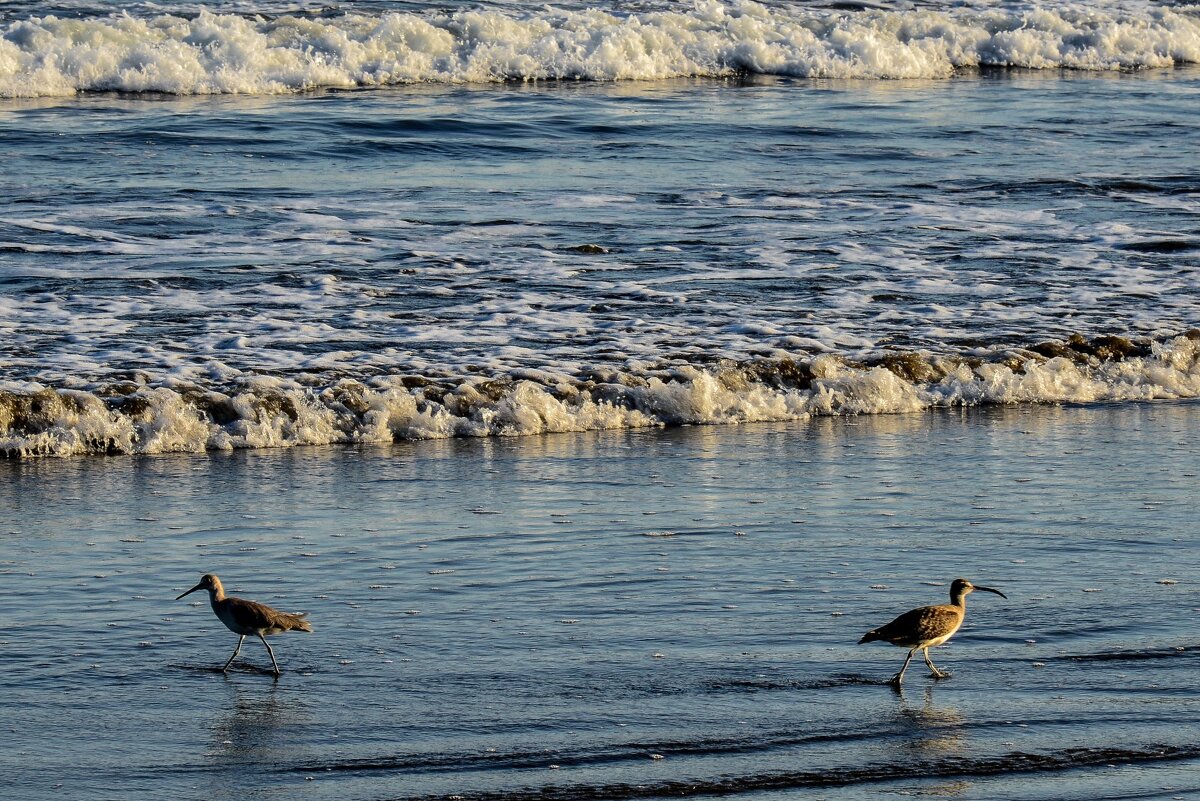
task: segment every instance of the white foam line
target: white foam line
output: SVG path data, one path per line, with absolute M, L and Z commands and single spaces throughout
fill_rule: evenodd
M 776 365 L 775 381 L 761 382 L 754 371 L 734 366 L 718 369 L 681 365 L 664 372 L 632 365 L 625 373 L 612 370 L 588 386 L 566 375 L 531 370 L 503 380 L 470 379 L 450 388 L 407 387 L 401 377 L 343 381 L 319 390 L 285 378 L 244 375 L 215 363 L 204 375 L 195 366 L 114 401 L 85 390 L 53 389 L 29 383 L 0 385 L 0 451 L 15 457 L 101 453 L 147 454 L 340 443 L 378 443 L 398 440 L 471 436 L 483 437 L 692 424 L 720 424 L 803 419 L 818 415 L 902 413 L 943 406 L 992 404 L 1135 401 L 1200 397 L 1200 340 L 1182 336 L 1153 345 L 1148 356 L 1082 363 L 1065 358 L 1027 357 L 1017 370 L 1009 362 L 986 362 L 976 366 L 942 360 L 944 375 L 930 382 L 911 381 L 884 367 L 853 366 L 831 356 L 817 356 L 806 365 L 812 381 L 788 389 L 785 370 Z
M 0 97 L 68 96 L 83 91 L 161 92 L 180 95 L 289 93 L 317 87 L 355 87 L 423 83 L 455 84 L 523 80 L 656 80 L 680 77 L 722 77 L 744 72 L 810 78 L 872 79 L 949 77 L 959 68 L 993 65 L 1040 69 L 1125 70 L 1200 62 L 1200 24 L 1192 7 L 1102 11 L 1070 6 L 999 10 L 970 9 L 835 12 L 755 3 L 700 0 L 689 10 L 616 15 L 600 10 L 560 11 L 548 8 L 522 15 L 491 10 L 462 11 L 451 14 L 351 14 L 325 19 L 296 16 L 265 18 L 201 11 L 192 18 L 164 15 L 141 18 L 125 15 L 80 19 L 49 16 L 11 22 L 0 31 Z M 595 198 L 598 203 L 620 202 L 620 198 Z

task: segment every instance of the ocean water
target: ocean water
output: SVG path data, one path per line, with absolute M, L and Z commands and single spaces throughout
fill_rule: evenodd
M 11 456 L 163 452 L 775 420 L 986 403 L 1149 400 L 1199 395 L 1196 185 L 1200 18 L 1188 7 L 1122 5 L 1055 9 L 1016 5 L 845 10 L 799 4 L 701 3 L 597 10 L 516 5 L 454 9 L 350 4 L 334 8 L 218 6 L 190 11 L 9 4 L 0 27 L 0 333 L 7 345 L 0 369 L 0 447 Z
M 1196 798 L 1196 476 L 1200 474 L 1200 6 L 1131 0 L 1062 4 L 1011 2 L 346 2 L 18 2 L 0 5 L 0 619 L 2 773 L 23 798 L 572 799 L 741 796 L 858 799 L 893 793 L 989 799 Z M 933 656 L 954 678 L 933 683 L 918 663 L 899 695 L 882 683 L 900 667 L 901 649 L 855 645 L 860 634 L 910 607 L 941 601 L 960 574 L 1010 596 L 973 595 L 964 631 Z M 283 676 L 273 681 L 260 643 L 248 642 L 228 677 L 217 671 L 236 643 L 199 597 L 171 600 L 211 570 L 235 593 L 310 615 L 316 632 L 275 638 Z
M 1196 620 L 1200 404 L 1001 407 L 781 423 L 409 442 L 380 446 L 242 450 L 231 453 L 0 462 L 2 530 L 0 721 L 9 742 L 0 762 L 12 798 L 415 799 L 535 799 L 705 797 L 864 799 L 907 795 L 983 799 L 1195 798 L 1200 792 Z M 942 601 L 957 574 L 1002 589 L 1009 598 L 971 594 L 963 631 L 931 655 L 953 677 L 935 682 L 917 659 L 898 694 L 885 684 L 906 652 L 883 644 L 855 645 L 861 634 L 913 606 Z M 227 677 L 218 671 L 237 643 L 199 596 L 173 600 L 211 569 L 237 594 L 310 615 L 315 631 L 271 638 L 283 675 L 274 681 L 264 648 L 249 639 Z

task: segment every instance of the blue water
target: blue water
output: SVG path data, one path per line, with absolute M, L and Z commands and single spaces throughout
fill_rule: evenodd
M 409 798 L 624 798 L 785 791 L 785 797 L 873 798 L 882 793 L 947 793 L 967 799 L 1032 798 L 1192 797 L 1197 787 L 1196 593 L 1196 404 L 1169 404 L 864 417 L 815 423 L 412 443 L 380 447 L 241 451 L 231 455 L 49 460 L 1 464 L 4 654 L 0 716 L 11 735 L 0 765 L 17 798 Z M 943 601 L 957 574 L 1006 591 L 1008 601 L 982 592 L 969 597 L 966 627 L 932 658 L 953 677 L 934 682 L 917 659 L 899 695 L 886 685 L 905 652 L 882 644 L 854 645 L 862 633 L 909 607 Z M 229 675 L 217 672 L 237 642 L 196 595 L 173 601 L 206 571 L 219 573 L 230 592 L 310 615 L 315 631 L 272 638 L 283 674 L 276 682 L 261 644 L 248 640 Z
M 964 402 L 1083 401 L 1195 396 L 1200 390 L 1196 340 L 1173 342 L 1196 322 L 1195 161 L 1193 70 L 1127 74 L 998 73 L 934 82 L 691 81 L 407 88 L 264 98 L 81 97 L 73 100 L 10 101 L 0 118 L 9 155 L 1 220 L 8 357 L 0 369 L 17 397 L 55 388 L 78 391 L 43 414 L 10 400 L 13 452 L 161 451 L 418 437 L 802 417 L 835 410 L 890 411 Z M 1078 350 L 1050 363 L 1027 348 L 1072 337 L 1119 336 L 1137 343 L 1136 359 L 1115 365 Z M 893 357 L 933 363 L 888 388 L 854 366 Z M 716 377 L 729 395 L 711 403 L 696 377 Z M 828 403 L 805 382 L 830 377 Z M 749 378 L 729 378 L 730 365 L 749 367 Z M 524 381 L 537 399 L 518 396 L 513 383 Z
M 1187 58 L 1193 16 L 1100 7 L 1090 16 L 1050 17 L 1025 7 L 865 13 L 739 3 L 607 16 L 505 5 L 442 18 L 439 10 L 352 4 L 317 17 L 255 19 L 238 5 L 208 15 L 105 17 L 80 6 L 63 32 L 22 4 L 7 27 L 14 82 L 43 97 L 0 99 L 0 134 L 6 166 L 0 185 L 0 326 L 10 345 L 0 373 L 13 391 L 70 388 L 101 396 L 135 428 L 142 422 L 111 399 L 188 386 L 253 398 L 295 390 L 293 402 L 331 410 L 312 395 L 343 380 L 407 389 L 418 404 L 477 422 L 495 406 L 473 407 L 474 417 L 420 388 L 431 381 L 452 392 L 468 380 L 530 380 L 551 393 L 565 383 L 637 384 L 667 367 L 716 371 L 728 359 L 774 374 L 773 360 L 870 359 L 892 354 L 1022 364 L 1038 342 L 1104 334 L 1165 344 L 1197 324 L 1195 72 Z M 833 19 L 862 39 L 858 56 L 844 55 L 833 32 L 813 41 L 850 64 L 899 58 L 918 44 L 886 38 L 894 25 L 934 26 L 921 47 L 948 47 L 954 35 L 1013 37 L 1026 30 L 1077 27 L 1078 42 L 1060 31 L 1042 47 L 1104 55 L 1087 29 L 1167 25 L 1179 39 L 1171 65 L 1130 71 L 974 68 L 912 80 L 805 80 L 781 71 L 655 80 L 649 64 L 676 56 L 697 62 L 698 29 L 736 49 L 790 35 Z M 202 69 L 178 55 L 199 48 L 214 74 L 276 75 L 285 56 L 333 66 L 361 56 L 350 41 L 390 59 L 416 59 L 421 41 L 411 30 L 401 44 L 360 31 L 389 25 L 459 35 L 460 59 L 504 52 L 513 60 L 545 58 L 534 32 L 559 27 L 594 38 L 592 56 L 625 65 L 636 80 L 471 82 L 470 60 L 409 84 L 346 91 L 304 83 L 264 95 L 253 79 L 237 95 L 187 96 L 208 84 L 179 84 L 178 94 L 134 92 L 140 76 Z M 76 86 L 61 99 L 46 69 L 77 60 L 124 77 Z M 26 426 L 61 441 L 86 426 L 30 421 Z M 1156 33 L 1120 37 L 1128 48 L 1162 48 Z M 1195 372 L 1185 382 L 1157 381 L 1173 395 L 1195 395 Z M 659 44 L 626 40 L 635 19 Z M 1112 398 L 1144 396 L 1105 376 Z M 1063 398 L 1042 389 L 1033 400 L 1093 399 L 1066 389 Z M 213 447 L 212 432 L 183 449 Z M 263 372 L 283 383 L 254 385 Z M 179 410 L 158 411 L 165 426 Z
M 580 799 L 724 796 L 853 799 L 916 793 L 985 800 L 1197 797 L 1196 497 L 1200 371 L 1199 22 L 1193 9 L 1123 0 L 1066 8 L 1003 2 L 956 4 L 679 3 L 437 6 L 420 3 L 133 5 L 18 2 L 0 9 L 0 649 L 1 772 L 16 798 Z M 1010 596 L 971 595 L 965 628 L 932 656 L 953 678 L 933 682 L 918 659 L 899 694 L 887 686 L 905 651 L 857 639 L 908 608 L 942 602 L 960 575 Z M 279 680 L 259 642 L 247 641 L 228 675 L 219 670 L 237 643 L 198 594 L 174 601 L 210 571 L 234 594 L 310 615 L 315 631 L 274 637 Z
M 2 122 L 10 154 L 4 214 L 9 239 L 5 288 L 16 305 L 12 333 L 25 358 L 8 362 L 6 377 L 102 378 L 132 366 L 159 374 L 216 359 L 235 368 L 351 375 L 414 371 L 440 376 L 474 367 L 496 376 L 518 367 L 572 372 L 668 356 L 703 363 L 722 356 L 925 348 L 951 353 L 1085 333 L 1159 337 L 1180 333 L 1196 321 L 1195 192 L 1195 74 L 1065 77 L 1034 74 L 979 76 L 946 83 L 698 83 L 426 88 L 264 99 L 151 100 L 105 97 L 11 105 Z

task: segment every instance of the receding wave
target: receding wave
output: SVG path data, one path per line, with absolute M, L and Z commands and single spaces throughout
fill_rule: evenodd
M 295 773 L 326 773 L 335 772 L 428 774 L 433 773 L 464 774 L 544 768 L 548 764 L 562 763 L 575 768 L 583 766 L 609 766 L 644 763 L 649 754 L 658 753 L 669 754 L 673 757 L 722 756 L 769 752 L 821 743 L 862 741 L 878 737 L 878 732 L 868 730 L 843 734 L 780 732 L 750 735 L 740 738 L 705 738 L 627 742 L 608 745 L 585 745 L 563 748 L 479 752 L 403 753 L 368 758 L 297 764 L 283 769 Z
M 144 375 L 82 389 L 10 384 L 0 391 L 0 452 L 10 457 L 109 453 L 148 454 L 341 443 L 378 443 L 431 438 L 509 436 L 559 432 L 698 424 L 726 424 L 807 419 L 815 416 L 911 412 L 936 407 L 1031 403 L 1087 403 L 1200 398 L 1200 330 L 1166 340 L 1137 342 L 1113 336 L 1042 343 L 990 359 L 897 352 L 860 362 L 829 355 L 706 365 L 672 364 L 636 371 L 602 367 L 583 377 L 532 372 L 516 375 L 438 380 L 409 375 L 341 378 L 319 386 L 311 375 L 292 378 L 243 374 L 230 382 L 205 385 L 172 379 L 150 380 Z
M 1132 661 L 1143 661 L 1169 659 L 1180 657 L 1192 657 L 1200 654 L 1200 646 L 1177 646 L 1166 648 L 1114 651 L 1110 651 L 1082 654 L 1069 654 L 1050 658 L 1060 661 L 1085 662 Z
M 561 11 L 548 8 L 530 14 L 483 10 L 438 14 L 401 13 L 263 17 L 202 11 L 194 16 L 111 17 L 71 19 L 48 16 L 11 22 L 0 33 L 0 97 L 66 96 L 87 91 L 157 92 L 184 95 L 229 93 L 274 94 L 317 88 L 542 80 L 652 80 L 683 77 L 723 77 L 747 73 L 812 78 L 944 78 L 965 67 L 998 66 L 1040 69 L 1123 70 L 1200 63 L 1200 19 L 1193 8 L 1095 11 L 1071 6 L 1020 10 L 822 10 L 700 0 L 689 10 L 616 15 L 603 10 Z
M 453 797 L 469 801 L 565 801 L 712 796 L 727 796 L 745 793 L 806 788 L 824 788 L 879 784 L 907 780 L 943 779 L 1065 771 L 1097 766 L 1191 760 L 1200 759 L 1200 746 L 1161 744 L 1134 748 L 1070 748 L 1052 752 L 1011 752 L 992 757 L 924 759 L 907 754 L 905 759 L 865 766 L 824 770 L 790 771 L 634 784 L 572 785 L 550 785 L 505 791 L 459 792 Z

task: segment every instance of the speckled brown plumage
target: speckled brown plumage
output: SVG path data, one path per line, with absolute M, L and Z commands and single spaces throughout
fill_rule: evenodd
M 910 610 L 889 623 L 866 634 L 860 642 L 869 642 L 875 640 L 883 640 L 895 645 L 905 647 L 922 647 L 939 638 L 943 641 L 953 635 L 961 625 L 965 615 L 965 609 L 951 604 L 943 604 Z
M 899 687 L 909 663 L 916 651 L 920 650 L 934 678 L 943 678 L 951 675 L 935 667 L 928 654 L 928 649 L 942 644 L 955 634 L 962 624 L 965 616 L 965 596 L 976 589 L 1007 597 L 1001 591 L 992 588 L 972 585 L 969 581 L 959 578 L 951 584 L 951 603 L 917 608 L 904 613 L 887 624 L 867 632 L 859 642 L 865 643 L 879 640 L 910 649 L 901 671 L 892 678 L 891 683 Z

